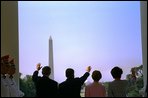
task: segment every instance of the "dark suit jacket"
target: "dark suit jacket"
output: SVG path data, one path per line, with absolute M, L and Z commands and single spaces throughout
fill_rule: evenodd
M 60 84 L 59 85 L 59 96 L 62 97 L 82 97 L 80 95 L 81 87 L 84 83 L 87 78 L 88 78 L 89 74 L 87 71 L 81 78 L 78 78 L 68 79 Z
M 35 71 L 33 74 L 32 78 L 35 84 L 36 88 L 36 96 L 39 97 L 56 97 L 58 93 L 58 83 L 56 81 L 52 80 L 46 76 L 39 77 L 38 75 L 38 71 Z

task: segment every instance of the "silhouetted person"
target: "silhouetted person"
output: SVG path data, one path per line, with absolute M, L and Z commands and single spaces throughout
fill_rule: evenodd
M 100 71 L 96 70 L 94 72 L 93 70 L 92 76 L 92 80 L 93 78 L 94 82 L 86 86 L 85 91 L 85 97 L 106 97 L 106 93 L 105 86 L 102 85 L 99 81 L 102 77 L 102 75 Z
M 81 87 L 84 83 L 87 78 L 88 78 L 90 70 L 91 70 L 91 69 L 90 65 L 88 68 L 87 66 L 87 71 L 82 77 L 78 78 L 74 78 L 74 70 L 70 68 L 69 67 L 66 71 L 66 77 L 67 77 L 66 81 L 65 81 L 60 84 L 59 85 L 59 96 L 62 97 L 82 97 L 80 95 Z
M 38 72 L 41 68 L 41 64 L 39 64 L 41 63 L 37 64 L 37 70 L 33 73 L 33 77 L 32 78 L 35 84 L 36 88 L 36 96 L 39 97 L 56 97 L 58 93 L 58 83 L 55 81 L 49 78 L 49 76 L 51 72 L 51 68 L 48 66 L 46 66 L 42 68 L 42 72 L 43 76 L 41 77 L 38 76 Z
M 125 80 L 121 80 L 121 76 L 123 72 L 121 68 L 117 67 L 115 67 L 111 70 L 111 74 L 112 76 L 115 80 L 109 83 L 108 90 L 108 97 L 127 97 L 127 90 L 128 82 Z

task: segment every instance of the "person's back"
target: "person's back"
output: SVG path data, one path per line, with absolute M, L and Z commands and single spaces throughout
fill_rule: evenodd
M 96 83 L 94 82 L 92 83 L 87 86 L 86 86 L 85 91 L 86 93 L 85 92 L 85 97 L 105 97 L 106 96 L 106 92 L 105 87 L 100 83 Z
M 106 91 L 105 86 L 102 85 L 99 81 L 102 77 L 102 75 L 100 71 L 97 70 L 93 71 L 92 76 L 92 77 L 94 81 L 94 82 L 86 86 L 85 91 L 85 97 L 106 97 Z
M 45 76 L 43 76 L 39 78 L 36 85 L 37 89 L 37 96 L 40 97 L 50 97 L 57 96 L 57 85 L 58 85 L 56 81 L 52 80 Z
M 89 76 L 88 72 L 87 74 L 86 72 L 84 76 L 80 78 L 68 79 L 60 84 L 59 83 L 59 88 L 60 96 L 63 97 L 72 97 L 70 96 L 75 97 L 80 97 L 80 93 L 81 87 L 82 86 L 84 82 L 87 78 Z
M 126 80 L 121 80 L 121 76 L 123 72 L 121 68 L 117 67 L 115 67 L 111 70 L 111 74 L 112 76 L 115 80 L 109 83 L 108 86 L 108 97 L 127 97 L 127 93 L 128 81 Z
M 58 83 L 55 81 L 49 78 L 49 77 L 51 70 L 49 66 L 45 66 L 42 70 L 42 72 L 43 76 L 41 77 L 38 76 L 38 72 L 41 68 L 39 63 L 37 66 L 37 70 L 33 73 L 33 77 L 32 78 L 35 84 L 36 88 L 36 96 L 39 97 L 55 97 L 59 95 L 57 95 L 58 93 Z
M 109 88 L 108 95 L 110 97 L 128 97 L 126 96 L 128 83 L 126 80 L 115 80 L 111 82 L 108 84 L 108 90 Z
M 74 78 L 74 70 L 72 69 L 69 70 L 68 68 L 67 71 L 69 73 L 68 71 L 70 71 L 70 74 L 72 71 L 72 77 L 65 79 L 67 80 L 59 84 L 59 96 L 62 97 L 82 97 L 80 95 L 81 87 L 87 78 L 88 78 L 90 70 L 91 70 L 90 66 L 88 69 L 88 73 L 87 71 L 82 77 L 78 78 Z

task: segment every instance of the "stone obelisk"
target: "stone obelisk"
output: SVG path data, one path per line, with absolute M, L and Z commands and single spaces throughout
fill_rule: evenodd
M 53 60 L 53 48 L 52 37 L 50 35 L 49 42 L 49 66 L 51 69 L 51 73 L 49 77 L 52 79 L 54 79 L 54 73 Z

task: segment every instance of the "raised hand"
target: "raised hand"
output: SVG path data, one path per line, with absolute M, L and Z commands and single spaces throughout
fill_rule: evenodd
M 38 63 L 36 66 L 36 68 L 38 71 L 42 68 L 41 63 Z
M 86 70 L 88 72 L 92 71 L 91 70 L 91 66 L 88 66 Z

